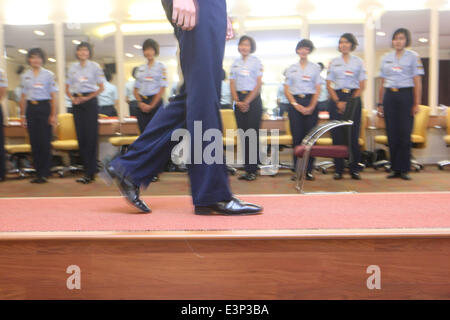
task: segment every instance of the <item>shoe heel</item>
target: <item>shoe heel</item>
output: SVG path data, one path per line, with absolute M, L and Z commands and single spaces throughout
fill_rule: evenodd
M 203 207 L 199 207 L 197 208 L 196 206 L 195 210 L 195 214 L 198 215 L 210 215 L 214 214 L 214 210 L 210 209 L 212 208 Z

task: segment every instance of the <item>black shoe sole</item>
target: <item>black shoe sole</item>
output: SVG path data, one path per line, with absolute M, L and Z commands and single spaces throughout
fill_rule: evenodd
M 230 213 L 222 212 L 209 208 L 195 208 L 195 214 L 197 215 L 210 216 L 215 216 L 219 215 L 224 216 L 241 216 L 260 215 L 264 213 L 261 211 L 256 212 L 236 213 Z

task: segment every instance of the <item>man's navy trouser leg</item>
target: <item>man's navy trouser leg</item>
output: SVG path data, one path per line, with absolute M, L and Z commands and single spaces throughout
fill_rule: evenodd
M 222 65 L 224 53 L 227 22 L 226 4 L 225 0 L 198 0 L 198 25 L 191 31 L 186 31 L 176 28 L 176 35 L 179 41 L 181 65 L 185 82 L 184 92 L 180 95 L 165 108 L 160 108 L 142 134 L 130 147 L 126 154 L 113 160 L 112 165 L 128 177 L 138 186 L 148 186 L 152 178 L 162 171 L 170 158 L 171 152 L 176 143 L 171 141 L 171 136 L 174 130 L 186 127 L 191 135 L 191 150 L 194 150 L 194 121 L 201 121 L 203 133 L 209 129 L 222 129 L 220 114 L 220 95 L 222 75 Z M 220 201 L 228 201 L 232 198 L 227 171 L 225 164 L 218 164 L 206 165 L 202 160 L 202 164 L 194 164 L 188 165 L 193 201 L 195 206 L 204 206 L 214 204 Z M 171 1 L 162 0 L 167 14 L 171 18 Z M 203 142 L 202 151 L 206 145 L 212 142 Z M 195 161 L 192 153 L 191 162 Z

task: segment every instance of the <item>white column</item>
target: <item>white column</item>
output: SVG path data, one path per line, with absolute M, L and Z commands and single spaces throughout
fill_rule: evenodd
M 123 121 L 124 118 L 129 116 L 129 110 L 128 106 L 126 102 L 126 94 L 125 87 L 126 83 L 125 78 L 124 43 L 124 37 L 121 28 L 122 23 L 119 21 L 114 22 L 116 26 L 115 41 L 115 56 L 117 76 L 117 81 L 119 101 L 119 112 L 120 121 Z
M 64 22 L 58 21 L 54 23 L 55 44 L 57 77 L 58 87 L 59 87 L 58 98 L 59 113 L 65 113 L 67 112 L 65 104 L 65 98 L 66 76 L 65 72 L 66 60 L 65 53 L 64 30 Z
M 372 111 L 375 106 L 375 89 L 376 67 L 375 29 L 374 19 L 372 13 L 368 13 L 366 19 L 364 27 L 364 57 L 365 65 L 367 73 L 367 78 L 366 87 L 364 93 L 364 107 L 368 110 L 370 115 L 372 115 Z
M 430 28 L 430 53 L 429 76 L 428 74 L 429 80 L 428 103 L 431 108 L 432 115 L 437 113 L 439 90 L 439 11 L 438 6 L 434 5 L 431 9 Z
M 309 21 L 307 15 L 303 15 L 301 19 L 302 19 L 301 36 L 302 39 L 310 39 L 310 28 Z

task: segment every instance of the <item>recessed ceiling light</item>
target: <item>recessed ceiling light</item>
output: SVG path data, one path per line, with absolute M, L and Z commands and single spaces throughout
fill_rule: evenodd
M 429 40 L 426 38 L 422 38 L 424 37 L 420 38 L 419 37 L 419 42 L 423 43 L 427 43 Z
M 140 45 L 137 44 L 133 46 L 135 49 L 141 50 L 143 47 Z
M 52 58 L 48 58 L 48 62 L 49 61 L 53 63 L 57 62 L 56 61 L 56 59 Z
M 34 30 L 34 34 L 36 34 L 38 36 L 45 36 L 45 32 L 38 30 Z
M 76 45 L 82 44 L 81 43 L 81 41 L 77 40 L 72 40 L 72 43 Z
M 125 55 L 130 58 L 133 58 L 134 56 L 134 55 L 130 53 L 126 53 Z
M 25 55 L 28 54 L 28 51 L 24 49 L 19 49 L 18 52 Z
M 379 31 L 375 34 L 378 36 L 386 36 L 386 33 L 381 31 Z

